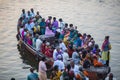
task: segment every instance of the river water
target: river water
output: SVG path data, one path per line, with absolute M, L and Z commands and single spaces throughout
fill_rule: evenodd
M 26 80 L 26 77 L 29 73 L 29 69 L 23 69 L 23 67 L 29 67 L 30 65 L 25 64 L 23 59 L 21 57 L 18 50 L 17 49 L 17 41 L 15 36 L 16 36 L 17 31 L 16 24 L 17 26 L 17 21 L 21 13 L 21 9 L 25 8 L 27 12 L 30 8 L 34 8 L 35 12 L 38 11 L 40 11 L 40 13 L 43 17 L 47 18 L 47 16 L 52 15 L 50 16 L 55 16 L 58 18 L 63 18 L 64 21 L 69 23 L 73 23 L 74 25 L 78 26 L 79 31 L 82 33 L 86 32 L 87 34 L 91 34 L 94 38 L 96 42 L 97 43 L 101 46 L 102 43 L 105 35 L 110 35 L 110 41 L 112 45 L 111 56 L 110 65 L 115 76 L 118 80 L 120 79 L 120 53 L 119 54 L 120 46 L 120 0 L 0 0 L 0 35 L 1 33 L 0 40 L 0 80 L 10 80 L 11 77 L 15 77 L 16 79 L 17 80 Z M 31 60 L 29 63 L 33 63 L 34 64 L 35 62 Z

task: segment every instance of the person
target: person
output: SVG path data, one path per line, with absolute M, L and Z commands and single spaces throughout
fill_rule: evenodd
M 29 20 L 25 25 L 25 28 L 29 31 L 31 31 L 32 27 L 31 28 L 31 24 Z
M 11 78 L 11 80 L 15 80 L 15 78 Z
M 62 60 L 62 56 L 60 54 L 59 56 L 58 54 L 57 59 L 58 60 L 54 61 L 53 67 L 57 65 L 59 70 L 62 71 L 66 68 L 65 67 L 64 64 Z
M 78 53 L 78 49 L 74 47 L 74 52 L 72 54 L 72 58 L 75 64 L 79 64 L 80 62 L 80 57 Z
M 36 50 L 39 51 L 41 50 L 42 39 L 41 41 L 40 37 L 41 39 L 40 35 L 38 38 L 37 36 L 36 43 Z
M 46 36 L 47 37 L 51 37 L 55 36 L 55 32 L 54 34 L 50 28 L 50 22 L 47 27 L 46 25 L 45 37 Z
M 57 28 L 58 30 L 58 20 L 57 22 L 56 17 L 53 18 L 52 27 L 52 28 L 55 33 Z
M 110 55 L 111 45 L 109 41 L 109 36 L 105 36 L 105 39 L 102 45 L 102 60 L 104 60 L 105 61 L 107 66 L 109 66 L 109 61 Z
M 46 43 L 45 51 L 45 55 L 50 58 L 52 58 L 52 50 L 49 42 Z
M 46 24 L 44 17 L 40 23 L 40 29 L 41 35 L 44 35 L 45 34 Z
M 32 72 L 27 76 L 27 80 L 39 80 L 38 74 L 36 73 L 34 73 L 34 69 L 32 68 L 30 68 L 30 72 Z
M 21 17 L 25 16 L 26 18 L 26 16 L 25 9 L 22 9 L 22 13 L 20 17 Z
M 53 59 L 54 61 L 57 60 L 57 56 L 60 55 L 62 56 L 62 49 L 61 51 L 60 47 L 56 47 L 56 49 L 54 49 L 53 54 Z M 62 58 L 63 60 L 63 57 Z
M 65 50 L 62 55 L 63 57 L 63 61 L 65 65 L 65 67 L 68 63 L 69 56 L 67 52 L 67 50 Z
M 47 72 L 47 70 L 45 62 L 45 57 L 42 57 L 41 61 L 39 63 L 39 70 L 38 68 L 39 76 L 40 80 L 47 80 L 46 70 Z
M 59 46 L 63 52 L 64 51 L 68 49 L 67 48 L 63 41 L 61 40 L 59 40 L 60 44 L 59 42 Z
M 62 31 L 65 27 L 65 23 L 63 21 L 61 17 L 59 20 L 59 26 L 61 30 Z
M 52 17 L 50 16 L 48 16 L 48 19 L 46 21 L 46 25 L 47 27 L 49 23 L 51 26 L 51 21 Z
M 109 76 L 104 79 L 107 80 L 116 80 L 116 77 L 115 79 L 113 73 L 111 73 L 108 75 Z
M 45 50 L 46 44 L 46 40 L 43 40 L 43 43 L 41 45 L 41 51 L 44 55 L 45 54 Z
M 35 16 L 34 9 L 32 7 L 30 10 L 30 13 L 33 19 Z
M 51 74 L 50 79 L 53 80 L 60 80 L 60 76 L 62 75 L 62 72 L 59 70 L 57 65 L 55 65 Z

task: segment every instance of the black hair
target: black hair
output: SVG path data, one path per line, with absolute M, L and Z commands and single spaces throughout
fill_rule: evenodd
M 11 80 L 15 80 L 15 78 L 11 78 Z

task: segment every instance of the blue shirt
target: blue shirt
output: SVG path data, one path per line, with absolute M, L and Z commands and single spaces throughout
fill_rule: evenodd
M 36 73 L 30 73 L 27 78 L 27 80 L 38 80 L 39 78 L 38 79 L 38 74 Z

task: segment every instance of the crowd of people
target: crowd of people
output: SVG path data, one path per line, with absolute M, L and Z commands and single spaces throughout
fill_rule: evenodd
M 105 36 L 105 39 L 102 45 L 102 48 L 100 49 L 99 45 L 95 43 L 94 38 L 89 34 L 83 33 L 83 34 L 78 31 L 77 26 L 75 26 L 72 24 L 65 23 L 61 17 L 58 21 L 56 17 L 48 16 L 48 19 L 43 18 L 38 11 L 35 13 L 33 8 L 31 8 L 30 11 L 26 12 L 24 8 L 18 21 L 18 26 L 17 24 L 18 29 L 18 33 L 20 34 L 22 40 L 33 47 L 35 49 L 40 52 L 41 52 L 48 57 L 53 59 L 54 61 L 51 74 L 50 77 L 51 80 L 89 80 L 87 76 L 88 76 L 87 72 L 84 71 L 83 68 L 88 68 L 91 66 L 98 67 L 105 66 L 109 66 L 109 64 L 111 45 L 109 41 L 109 36 Z M 45 63 L 45 57 L 39 62 L 39 78 L 41 80 L 47 80 L 46 72 L 47 70 Z M 53 39 L 55 44 L 50 44 L 52 43 L 48 41 L 44 38 L 48 38 L 50 37 L 55 37 L 55 39 Z M 31 76 L 37 76 L 34 78 L 37 78 L 38 76 L 37 74 L 28 76 L 28 80 L 34 80 L 32 79 L 33 77 Z M 33 73 L 33 69 L 29 70 Z M 37 79 L 33 79 L 36 80 L 38 80 Z

